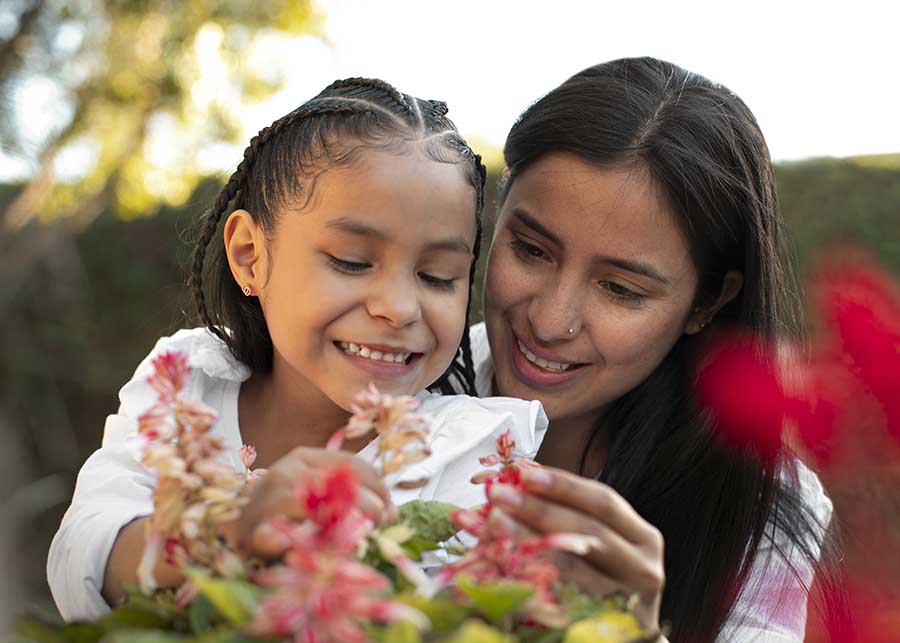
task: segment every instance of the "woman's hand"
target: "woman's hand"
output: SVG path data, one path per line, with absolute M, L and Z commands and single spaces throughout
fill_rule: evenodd
M 229 535 L 241 549 L 250 554 L 269 559 L 277 557 L 284 552 L 288 545 L 283 534 L 270 526 L 269 521 L 278 516 L 299 521 L 306 517 L 298 503 L 294 485 L 312 470 L 348 465 L 354 470 L 360 481 L 358 504 L 361 511 L 378 523 L 396 519 L 397 511 L 392 503 L 388 489 L 370 464 L 347 452 L 326 450 L 317 448 L 297 447 L 270 466 L 262 478 L 252 483 L 249 502 Z
M 617 591 L 639 595 L 635 613 L 642 626 L 653 631 L 659 631 L 659 616 L 664 580 L 664 540 L 659 530 L 641 518 L 625 499 L 607 485 L 558 469 L 544 467 L 524 469 L 522 473 L 529 494 L 523 494 L 509 485 L 492 485 L 491 498 L 503 511 L 494 513 L 489 528 L 543 534 L 557 532 L 577 533 L 596 537 L 602 544 L 583 556 L 560 554 L 558 559 L 562 580 L 576 584 L 582 591 L 595 596 L 602 596 Z

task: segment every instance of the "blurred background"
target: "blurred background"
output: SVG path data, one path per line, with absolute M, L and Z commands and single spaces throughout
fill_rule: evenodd
M 192 228 L 254 133 L 338 77 L 380 76 L 408 93 L 448 101 L 452 118 L 490 165 L 488 216 L 493 212 L 503 139 L 517 114 L 540 95 L 586 65 L 627 55 L 655 55 L 726 84 L 755 111 L 777 163 L 779 194 L 802 275 L 813 253 L 835 242 L 864 244 L 895 276 L 900 270 L 900 85 L 897 81 L 896 23 L 889 8 L 860 1 L 839 10 L 824 3 L 743 3 L 732 11 L 722 3 L 660 3 L 500 2 L 420 2 L 196 0 L 1 0 L 0 15 L 0 437 L 0 633 L 6 632 L 17 613 L 56 614 L 43 572 L 49 543 L 69 500 L 79 466 L 99 444 L 105 416 L 117 408 L 116 393 L 159 336 L 191 324 L 192 306 L 184 284 Z M 895 473 L 885 482 L 866 482 L 871 493 L 825 478 L 837 505 L 875 498 L 880 519 L 899 525 Z

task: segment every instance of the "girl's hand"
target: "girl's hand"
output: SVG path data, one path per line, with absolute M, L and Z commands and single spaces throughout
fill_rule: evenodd
M 300 522 L 306 516 L 297 501 L 293 486 L 313 469 L 332 468 L 341 465 L 349 465 L 356 473 L 360 482 L 360 491 L 358 501 L 360 510 L 378 523 L 396 519 L 397 511 L 391 501 L 389 491 L 371 465 L 349 453 L 315 448 L 297 447 L 270 466 L 262 478 L 252 483 L 249 502 L 229 535 L 239 547 L 249 554 L 268 559 L 275 558 L 282 554 L 288 545 L 283 535 L 268 525 L 269 521 L 280 515 Z
M 575 533 L 597 537 L 603 545 L 582 556 L 559 554 L 558 561 L 562 580 L 573 583 L 588 594 L 600 597 L 616 591 L 639 595 L 635 614 L 642 626 L 653 631 L 659 631 L 659 616 L 664 580 L 663 536 L 654 526 L 642 519 L 626 500 L 608 485 L 554 468 L 525 468 L 522 473 L 529 494 L 523 494 L 508 485 L 492 485 L 491 498 L 502 511 L 492 513 L 489 529 L 543 534 L 557 532 Z

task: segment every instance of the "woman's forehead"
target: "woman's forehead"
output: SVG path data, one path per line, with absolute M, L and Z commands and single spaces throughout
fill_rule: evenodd
M 542 158 L 527 168 L 515 179 L 504 204 L 504 216 L 525 226 L 534 228 L 568 250 L 588 249 L 601 255 L 612 251 L 652 256 L 669 263 L 680 263 L 679 259 L 688 253 L 688 244 L 663 194 L 647 169 L 639 165 L 602 167 L 585 161 L 576 155 L 557 153 Z

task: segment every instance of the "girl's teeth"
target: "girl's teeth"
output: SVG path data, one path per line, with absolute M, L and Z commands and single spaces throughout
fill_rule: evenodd
M 391 363 L 404 363 L 411 353 L 399 353 L 395 354 L 378 351 L 374 351 L 363 345 L 354 343 L 340 342 L 341 348 L 348 354 L 361 356 L 369 359 Z
M 538 357 L 531 352 L 520 340 L 517 340 L 518 347 L 527 360 L 535 364 L 541 368 L 552 371 L 560 372 L 568 370 L 574 365 L 572 364 L 565 364 L 553 361 L 549 361 Z

